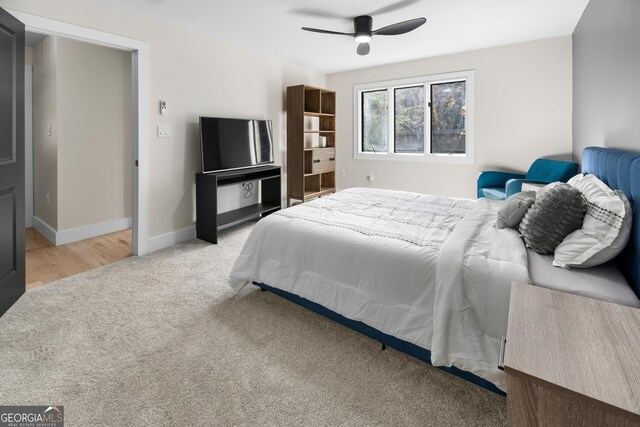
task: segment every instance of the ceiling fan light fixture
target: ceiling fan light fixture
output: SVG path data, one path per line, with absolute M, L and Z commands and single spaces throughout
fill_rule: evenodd
M 367 43 L 371 41 L 371 35 L 369 34 L 356 34 L 355 39 L 356 42 L 359 43 Z

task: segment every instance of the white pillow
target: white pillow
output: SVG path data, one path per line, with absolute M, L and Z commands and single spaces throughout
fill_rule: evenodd
M 580 173 L 571 178 L 566 182 L 570 185 L 576 188 L 578 188 L 576 185 L 586 177 L 588 175 L 582 175 L 584 174 Z M 602 182 L 594 176 L 592 174 L 592 176 L 600 182 Z M 605 185 L 606 187 L 610 189 L 609 187 Z
M 611 260 L 623 250 L 629 240 L 632 222 L 631 206 L 623 192 L 613 190 L 593 175 L 575 176 L 568 183 L 581 191 L 587 203 L 587 212 L 581 229 L 569 234 L 555 250 L 553 266 L 565 268 L 586 268 L 595 266 Z

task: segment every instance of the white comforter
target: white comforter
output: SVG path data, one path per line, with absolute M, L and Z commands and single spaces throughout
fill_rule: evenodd
M 493 228 L 499 202 L 485 199 L 474 201 L 368 188 L 353 188 L 333 195 L 277 212 L 259 221 L 252 231 L 231 272 L 230 285 L 237 290 L 252 281 L 261 282 L 297 295 L 322 305 L 348 318 L 360 321 L 385 333 L 431 350 L 433 365 L 455 366 L 481 376 L 504 390 L 504 375 L 497 368 L 500 337 L 506 334 L 511 281 L 529 282 L 525 247 L 515 231 Z

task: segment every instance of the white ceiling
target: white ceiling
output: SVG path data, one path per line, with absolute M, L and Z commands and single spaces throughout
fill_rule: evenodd
M 92 0 L 111 5 L 122 10 L 215 38 L 222 41 L 328 73 L 367 67 L 527 41 L 571 34 L 589 0 L 314 0 Z M 365 57 L 355 54 L 357 45 L 351 37 L 304 32 L 299 27 L 306 26 L 344 32 L 353 32 L 352 18 L 364 14 L 372 15 L 375 29 L 397 22 L 424 16 L 428 22 L 413 32 L 396 36 L 375 36 L 371 43 L 371 53 Z

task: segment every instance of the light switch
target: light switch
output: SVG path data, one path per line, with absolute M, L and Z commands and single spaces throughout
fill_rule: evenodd
M 171 137 L 171 126 L 167 125 L 158 125 L 157 128 L 157 134 L 158 138 L 167 138 Z

